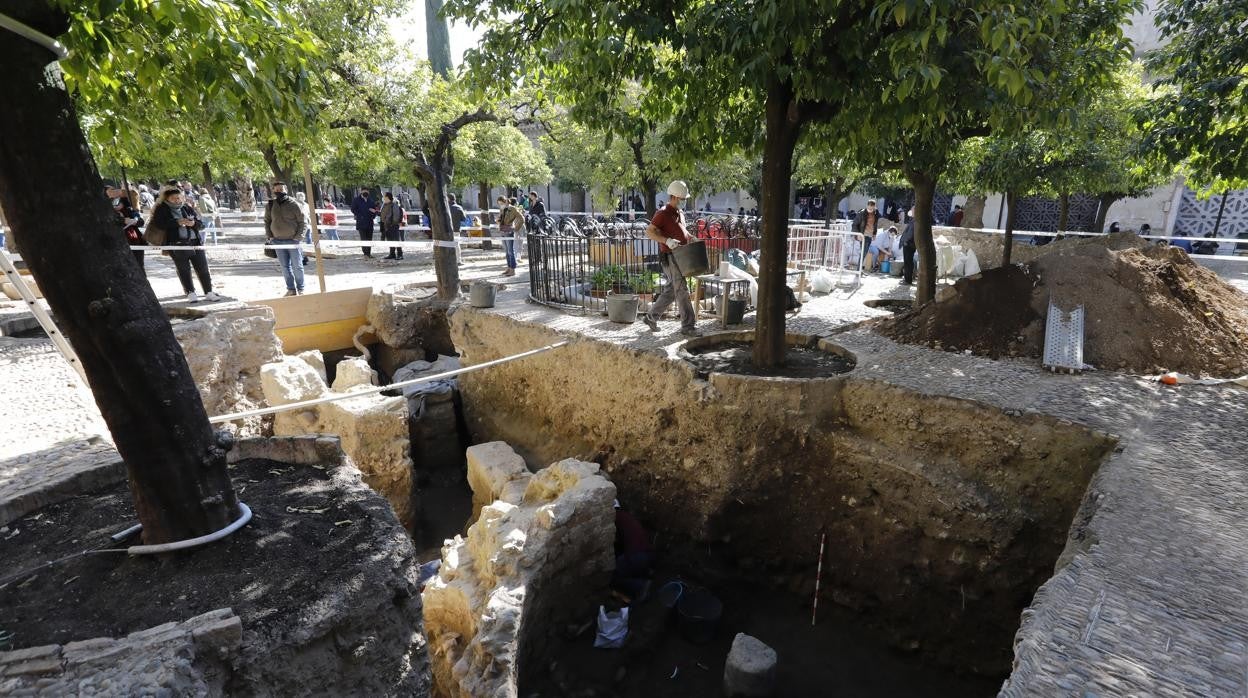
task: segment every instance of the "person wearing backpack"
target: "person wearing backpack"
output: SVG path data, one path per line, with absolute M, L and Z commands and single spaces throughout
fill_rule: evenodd
M 147 243 L 159 246 L 203 247 L 202 233 L 203 223 L 195 209 L 184 202 L 184 193 L 178 186 L 166 186 L 162 190 L 153 210 L 152 218 L 147 231 Z M 199 296 L 195 293 L 191 273 L 192 266 L 205 294 L 203 299 L 212 302 L 220 300 L 220 296 L 213 291 L 206 255 L 203 249 L 165 250 L 163 254 L 170 256 L 174 262 L 177 275 L 189 302 L 198 302 Z
M 500 210 L 499 219 L 499 229 L 502 236 L 506 255 L 507 269 L 504 276 L 514 276 L 516 272 L 516 261 L 515 238 L 518 233 L 524 230 L 525 224 L 525 216 L 516 205 L 512 204 L 507 197 L 498 196 L 497 203 Z
M 404 212 L 400 203 L 396 200 L 391 192 L 386 192 L 380 212 L 380 220 L 384 239 L 395 242 L 402 242 L 404 237 L 402 229 L 404 218 Z M 403 247 L 390 247 L 390 251 L 384 260 L 403 260 Z
M 279 249 L 273 250 L 281 268 L 287 290 L 285 296 L 302 295 L 304 287 L 303 255 L 301 245 L 306 225 L 304 206 L 289 196 L 286 184 L 282 182 L 274 182 L 272 186 L 274 197 L 266 204 L 265 215 L 265 225 L 266 241 L 271 244 L 282 245 Z

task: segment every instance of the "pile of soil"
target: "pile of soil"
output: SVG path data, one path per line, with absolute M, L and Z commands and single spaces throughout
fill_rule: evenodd
M 826 377 L 851 371 L 855 365 L 852 360 L 838 354 L 808 347 L 789 347 L 782 366 L 774 368 L 760 368 L 754 365 L 752 357 L 753 343 L 743 341 L 722 342 L 704 349 L 690 349 L 688 360 L 701 375 L 715 372 L 741 375 L 796 378 L 813 378 Z
M 1084 361 L 1098 368 L 1149 374 L 1166 370 L 1213 377 L 1236 377 L 1248 373 L 1248 296 L 1193 261 L 1181 249 L 1131 245 L 1122 250 L 1088 242 L 1058 249 L 1027 264 L 989 270 L 978 276 L 959 280 L 952 288 L 940 291 L 937 301 L 877 323 L 878 332 L 898 341 L 998 358 L 1005 356 L 1042 357 L 1045 323 L 1049 301 L 1067 311 L 1081 304 L 1085 310 Z

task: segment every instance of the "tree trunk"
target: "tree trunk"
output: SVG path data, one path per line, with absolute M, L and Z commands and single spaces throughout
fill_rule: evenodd
M 1056 233 L 1066 233 L 1069 220 L 1069 202 L 1070 196 L 1068 192 L 1062 192 L 1059 197 L 1059 214 Z M 1011 231 L 1013 226 L 1011 225 Z
M 256 204 L 254 196 L 254 185 L 251 177 L 243 174 L 235 174 L 233 179 L 239 199 L 238 207 L 240 212 L 253 213 L 256 209 Z
M 491 215 L 487 212 L 491 208 L 491 203 L 489 199 L 490 187 L 489 183 L 480 181 L 478 195 L 478 206 L 481 211 L 481 221 L 483 225 L 489 225 L 492 221 Z
M 444 168 L 438 163 L 432 163 L 428 170 L 417 168 L 416 175 L 421 178 L 423 184 L 421 191 L 429 208 L 431 233 L 434 240 L 434 264 L 437 280 L 438 297 L 445 300 L 454 300 L 459 294 L 459 284 L 458 263 L 450 219 L 449 205 L 445 194 L 446 178 Z
M 586 193 L 584 188 L 576 187 L 571 193 L 572 200 L 571 202 L 573 211 L 578 212 L 584 212 L 587 210 L 586 199 Z M 631 210 L 631 204 L 630 207 L 623 210 Z
M 1108 210 L 1114 203 L 1124 196 L 1118 193 L 1101 193 L 1099 197 L 1098 209 L 1092 232 L 1104 232 Z
M 1013 192 L 1006 192 L 1006 200 L 1007 210 L 1003 240 L 1002 268 L 1010 265 L 1012 260 L 1013 234 L 1016 218 L 1016 205 L 1017 195 Z
M 207 189 L 210 195 L 216 198 L 216 195 L 210 163 L 206 160 L 201 163 L 201 171 L 203 179 L 203 183 L 202 186 Z
M 962 227 L 971 228 L 984 228 L 983 215 L 987 197 L 981 194 L 973 194 L 968 197 L 963 210 L 964 214 L 963 216 Z
M 270 168 L 275 180 L 286 183 L 293 188 L 291 181 L 291 174 L 292 168 L 289 166 L 283 166 L 274 146 L 270 144 L 266 144 L 261 151 L 264 159 L 266 163 Z
M 791 85 L 773 77 L 769 87 L 765 105 L 765 135 L 762 172 L 762 230 L 757 319 L 753 357 L 754 364 L 762 369 L 783 365 L 787 349 L 785 333 L 787 244 L 790 191 L 794 147 L 801 133 L 801 122 L 797 114 Z
M 658 184 L 656 180 L 652 179 L 642 179 L 642 187 L 644 191 L 645 203 L 647 218 L 653 218 L 657 210 L 656 201 L 658 194 Z
M 443 78 L 449 78 L 453 68 L 449 42 L 449 32 L 446 19 L 442 14 L 443 0 L 425 0 L 426 31 L 427 39 L 427 53 L 431 68 L 435 74 Z
M 934 299 L 936 282 L 936 268 L 935 249 L 932 232 L 932 207 L 937 181 L 935 176 L 912 170 L 906 170 L 907 178 L 915 192 L 914 217 L 914 237 L 919 257 L 918 276 L 916 294 L 916 304 L 922 304 Z
M 0 42 L 0 64 L 5 65 L 7 109 L 0 109 L 0 133 L 40 136 L 0 138 L 0 199 L 29 266 L 54 313 L 60 327 L 77 352 L 98 405 L 126 465 L 133 499 L 146 543 L 164 543 L 203 535 L 223 528 L 236 517 L 238 508 L 225 463 L 229 440 L 214 433 L 189 369 L 165 314 L 127 246 L 108 201 L 103 197 L 101 180 L 77 119 L 76 110 L 50 52 L 32 42 L 12 37 Z M 15 0 L 6 6 L 5 13 L 53 37 L 68 29 L 65 17 L 54 12 L 44 0 Z

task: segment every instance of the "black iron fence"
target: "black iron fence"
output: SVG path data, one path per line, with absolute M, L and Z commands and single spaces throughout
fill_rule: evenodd
M 549 216 L 531 225 L 527 240 L 531 299 L 537 302 L 585 312 L 605 312 L 607 295 L 622 293 L 637 294 L 642 308 L 646 308 L 666 283 L 660 272 L 658 243 L 646 238 L 644 231 L 649 222 L 643 218 L 631 220 L 585 216 Z M 745 256 L 758 249 L 760 227 L 758 218 L 730 216 L 708 216 L 694 219 L 688 226 L 691 234 L 705 241 L 712 270 L 734 250 Z

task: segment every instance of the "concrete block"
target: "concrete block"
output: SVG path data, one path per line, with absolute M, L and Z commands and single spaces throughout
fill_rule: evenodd
M 5 667 L 4 675 L 10 677 L 15 676 L 58 673 L 62 670 L 62 663 L 59 657 L 50 658 L 30 659 L 29 660 L 10 664 Z
M 0 652 L 0 664 L 9 664 L 34 659 L 45 658 L 51 656 L 59 657 L 62 650 L 62 646 L 57 644 L 52 644 L 5 652 Z
M 724 682 L 725 695 L 751 697 L 772 695 L 774 691 L 777 660 L 777 654 L 771 647 L 751 636 L 739 632 L 735 637 L 725 665 Z

